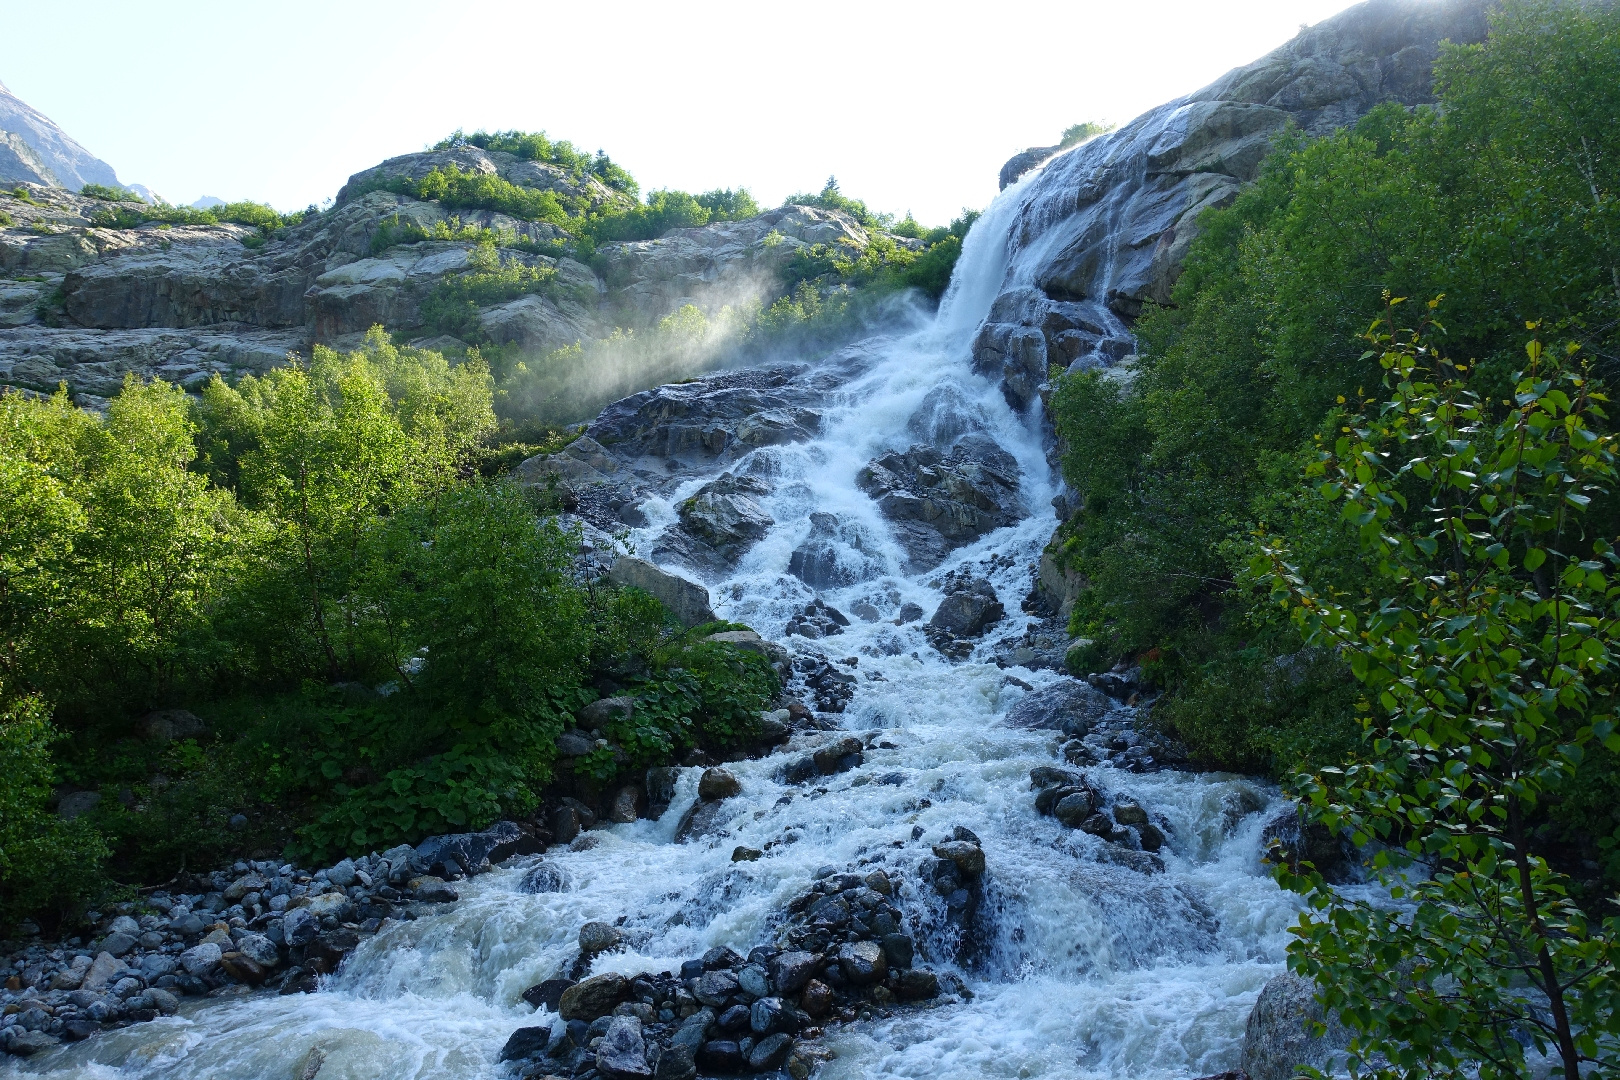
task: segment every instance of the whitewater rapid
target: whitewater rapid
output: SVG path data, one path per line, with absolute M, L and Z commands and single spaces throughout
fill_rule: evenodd
M 0 1075 L 230 1079 L 301 1077 L 445 1080 L 511 1076 L 495 1059 L 513 1029 L 549 1021 L 521 1001 L 520 992 L 570 965 L 582 923 L 623 919 L 630 949 L 598 958 L 594 971 L 664 971 L 719 944 L 746 951 L 772 939 L 772 921 L 823 866 L 882 865 L 901 880 L 902 908 L 918 915 L 919 963 L 962 975 L 974 997 L 831 1029 L 823 1078 L 1194 1078 L 1238 1066 L 1245 1020 L 1265 980 L 1279 972 L 1298 901 L 1278 889 L 1260 862 L 1261 825 L 1280 797 L 1273 787 L 1235 775 L 1086 769 L 1101 791 L 1127 794 L 1168 825 L 1162 872 L 1146 873 L 1110 860 L 1109 844 L 1034 812 L 1030 769 L 1056 763 L 1057 733 L 1009 728 L 1000 718 L 1027 693 L 1007 676 L 1040 689 L 1061 676 L 992 664 L 987 645 L 957 664 L 928 648 L 918 624 L 896 627 L 891 615 L 907 601 L 931 612 L 942 596 L 930 583 L 960 565 L 990 579 L 1009 615 L 985 640 L 1023 631 L 1030 570 L 1057 521 L 1038 417 L 1013 414 L 995 384 L 970 372 L 969 343 L 1001 284 L 1024 184 L 1008 188 L 972 230 L 941 312 L 860 347 L 822 406 L 822 433 L 810 443 L 762 448 L 738 466 L 772 476 L 776 490 L 760 500 L 777 523 L 723 580 L 709 581 L 716 611 L 810 655 L 858 659 L 856 695 L 840 719 L 854 733 L 875 735 L 860 768 L 799 786 L 776 779 L 782 756 L 730 764 L 744 791 L 727 803 L 726 837 L 677 845 L 673 834 L 695 799 L 699 769 L 687 769 L 663 818 L 601 828 L 543 858 L 563 871 L 565 891 L 535 895 L 519 891 L 529 858 L 459 884 L 462 900 L 442 913 L 385 926 L 317 994 L 188 1000 L 178 1015 L 110 1032 L 37 1058 L 0 1064 Z M 918 442 L 918 424 L 977 425 L 1019 462 L 1025 519 L 956 552 L 930 573 L 903 574 L 904 556 L 854 476 L 873 456 Z M 820 641 L 781 637 L 788 618 L 815 594 L 787 571 L 789 553 L 809 535 L 812 510 L 838 516 L 843 559 L 862 567 L 862 582 L 819 594 L 846 613 L 863 600 L 885 616 Z M 958 825 L 980 836 L 988 860 L 981 918 L 990 930 L 970 968 L 953 966 L 942 904 L 915 868 Z M 629 538 L 645 552 L 703 477 L 644 507 L 649 524 Z M 763 859 L 733 864 L 733 847 L 770 845 Z

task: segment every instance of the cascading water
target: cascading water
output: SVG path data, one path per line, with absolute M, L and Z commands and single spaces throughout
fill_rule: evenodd
M 672 805 L 660 819 L 610 826 L 545 857 L 566 880 L 562 892 L 521 892 L 527 859 L 463 883 L 461 902 L 444 912 L 390 925 L 358 949 L 317 994 L 192 1001 L 180 1013 L 0 1068 L 5 1075 L 231 1078 L 268 1077 L 443 1078 L 508 1076 L 496 1056 L 513 1029 L 538 1022 L 520 992 L 571 964 L 582 923 L 623 918 L 629 949 L 597 958 L 595 970 L 662 971 L 721 943 L 744 951 L 771 938 L 775 918 L 821 867 L 882 863 L 901 885 L 923 958 L 938 971 L 953 967 L 942 903 L 915 873 L 930 846 L 963 825 L 980 837 L 988 859 L 974 965 L 961 972 L 974 995 L 832 1029 L 824 1077 L 1194 1077 L 1237 1066 L 1245 1019 L 1264 981 L 1279 970 L 1296 903 L 1274 885 L 1259 862 L 1261 822 L 1276 792 L 1238 776 L 1090 768 L 1091 781 L 1105 793 L 1128 794 L 1168 826 L 1160 872 L 1110 856 L 1108 843 L 1034 812 L 1029 770 L 1055 763 L 1053 733 L 1012 728 L 999 718 L 1028 692 L 1006 676 L 1040 688 L 1059 676 L 995 666 L 985 646 L 954 664 L 929 647 L 919 624 L 894 625 L 901 604 L 938 605 L 938 575 L 962 566 L 990 579 L 1007 611 L 1017 613 L 1032 564 L 1052 531 L 1052 484 L 1037 421 L 1011 412 L 996 385 L 970 373 L 969 341 L 1000 288 L 1024 185 L 1008 189 L 971 231 L 947 297 L 933 322 L 826 361 L 820 434 L 813 441 L 756 449 L 734 467 L 772 477 L 775 491 L 761 500 L 777 524 L 711 589 L 717 612 L 775 637 L 815 593 L 787 570 L 792 551 L 812 534 L 811 512 L 837 518 L 836 560 L 853 583 L 820 590 L 824 600 L 848 612 L 863 603 L 883 616 L 824 640 L 784 639 L 801 654 L 857 659 L 858 688 L 841 721 L 855 733 L 876 733 L 861 767 L 800 786 L 780 780 L 781 755 L 732 765 L 744 792 L 725 803 L 725 839 L 675 843 L 676 826 L 697 797 L 698 769 L 685 770 Z M 1017 461 L 1024 518 L 955 551 L 928 573 L 904 573 L 907 557 L 855 475 L 875 455 L 966 432 L 985 434 Z M 649 524 L 631 538 L 646 551 L 705 476 L 643 506 Z M 731 862 L 737 844 L 769 850 L 758 862 Z M 1013 614 L 999 634 L 1025 620 Z

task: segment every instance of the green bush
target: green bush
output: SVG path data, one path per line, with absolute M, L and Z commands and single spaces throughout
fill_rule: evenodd
M 592 174 L 609 187 L 635 197 L 639 190 L 634 179 L 599 149 L 594 156 L 578 150 L 568 141 L 553 142 L 542 132 L 523 132 L 514 130 L 492 133 L 480 131 L 467 135 L 459 130 L 433 146 L 434 150 L 447 150 L 459 145 L 473 145 L 485 150 L 509 153 L 523 160 L 539 161 L 562 166 L 580 174 Z
M 479 316 L 481 308 L 506 302 L 531 293 L 557 293 L 557 271 L 551 266 L 530 266 L 510 257 L 504 261 L 492 240 L 482 239 L 469 255 L 469 270 L 443 278 L 423 302 L 420 309 L 424 324 L 436 333 L 452 335 L 470 343 L 483 343 L 486 339 Z

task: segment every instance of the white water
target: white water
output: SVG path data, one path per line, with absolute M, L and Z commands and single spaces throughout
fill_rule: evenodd
M 1028 1078 L 1195 1077 L 1237 1066 L 1245 1019 L 1264 981 L 1278 971 L 1296 906 L 1259 865 L 1261 811 L 1233 820 L 1229 811 L 1245 788 L 1250 804 L 1273 801 L 1276 793 L 1237 776 L 1090 770 L 1100 788 L 1128 793 L 1169 825 L 1163 873 L 1145 874 L 1107 861 L 1108 844 L 1035 815 L 1028 770 L 1055 761 L 1054 734 L 1010 729 L 998 719 L 1024 692 L 1004 682 L 1009 673 L 1039 687 L 1057 676 L 994 666 L 981 654 L 954 666 L 927 647 L 917 624 L 898 628 L 886 619 L 820 642 L 788 641 L 831 658 L 859 657 L 860 686 L 843 722 L 896 748 L 869 750 L 862 768 L 795 788 L 772 779 L 784 756 L 733 765 L 745 792 L 730 802 L 730 835 L 713 843 L 673 844 L 675 826 L 695 798 L 697 770 L 688 770 L 665 817 L 588 833 L 595 845 L 545 856 L 567 873 L 567 891 L 534 896 L 516 891 L 529 859 L 462 884 L 462 901 L 443 914 L 392 925 L 364 944 L 320 994 L 188 1002 L 181 1015 L 117 1031 L 34 1059 L 0 1064 L 0 1074 L 77 1077 L 296 1078 L 314 1052 L 325 1056 L 320 1078 L 435 1079 L 510 1076 L 494 1059 L 512 1029 L 545 1021 L 520 1001 L 520 991 L 569 965 L 582 922 L 625 917 L 633 948 L 598 960 L 598 970 L 667 970 L 719 943 L 746 950 L 771 938 L 770 921 L 822 865 L 882 864 L 901 879 L 905 910 L 919 913 L 920 963 L 948 969 L 942 905 L 913 870 L 959 824 L 981 836 L 988 860 L 984 905 L 994 924 L 982 961 L 963 973 L 975 998 L 854 1024 L 828 1037 L 837 1054 L 822 1077 Z M 813 593 L 785 571 L 790 551 L 809 533 L 809 511 L 836 513 L 849 556 L 875 576 L 822 596 L 846 612 L 863 598 L 889 616 L 908 600 L 931 612 L 940 595 L 925 582 L 963 563 L 990 575 L 1010 616 L 991 636 L 1021 630 L 1028 569 L 1052 531 L 1051 484 L 1035 419 L 1015 417 L 994 385 L 969 373 L 968 342 L 1000 286 L 1022 184 L 1005 191 L 972 231 L 939 317 L 922 329 L 875 343 L 825 406 L 823 435 L 811 444 L 763 449 L 754 468 L 777 477 L 777 492 L 763 501 L 778 524 L 712 592 L 718 612 L 774 636 Z M 906 428 L 923 400 L 946 403 L 945 422 L 978 424 L 1020 462 L 1027 518 L 956 553 L 936 571 L 910 579 L 874 505 L 853 487 L 855 472 L 875 454 L 921 440 Z M 645 507 L 653 524 L 633 538 L 642 551 L 673 517 L 671 502 Z M 778 841 L 759 862 L 732 864 L 732 847 Z M 899 772 L 899 785 L 874 782 Z

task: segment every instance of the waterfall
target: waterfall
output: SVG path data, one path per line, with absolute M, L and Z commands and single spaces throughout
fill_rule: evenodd
M 855 661 L 856 691 L 840 721 L 852 733 L 871 737 L 863 766 L 801 785 L 781 779 L 782 754 L 732 765 L 744 792 L 725 803 L 727 837 L 676 844 L 676 826 L 697 798 L 698 769 L 686 769 L 662 818 L 605 827 L 543 857 L 567 880 L 564 891 L 531 895 L 520 888 L 531 857 L 461 883 L 461 902 L 440 913 L 384 926 L 316 994 L 188 1000 L 180 1015 L 122 1029 L 38 1058 L 0 1064 L 0 1075 L 169 1078 L 299 1078 L 317 1061 L 321 1078 L 509 1077 L 495 1058 L 512 1030 L 539 1022 L 520 992 L 570 966 L 583 922 L 621 920 L 629 948 L 598 957 L 594 971 L 666 971 L 718 944 L 747 950 L 772 938 L 773 920 L 822 867 L 884 866 L 898 881 L 922 955 L 936 971 L 958 971 L 974 996 L 830 1029 L 825 1077 L 1198 1077 L 1237 1066 L 1245 1019 L 1263 983 L 1280 970 L 1297 902 L 1274 885 L 1259 860 L 1261 822 L 1280 797 L 1274 789 L 1237 775 L 1088 769 L 1100 791 L 1131 796 L 1167 826 L 1160 868 L 1117 858 L 1108 843 L 1035 813 L 1029 772 L 1057 763 L 1055 733 L 1007 726 L 1001 717 L 1028 693 L 1065 677 L 993 664 L 988 643 L 954 663 L 928 646 L 919 623 L 895 624 L 895 613 L 908 602 L 933 612 L 941 574 L 963 566 L 990 581 L 1009 616 L 990 637 L 1023 631 L 1031 568 L 1056 523 L 1049 501 L 1055 492 L 1036 419 L 1013 413 L 995 384 L 971 373 L 967 344 L 1001 287 L 1025 186 L 1007 189 L 971 229 L 946 298 L 931 324 L 866 341 L 813 367 L 822 425 L 812 441 L 756 448 L 732 468 L 771 478 L 774 491 L 760 500 L 776 524 L 731 570 L 709 582 L 717 613 L 786 643 L 800 655 Z M 956 550 L 926 572 L 907 572 L 908 555 L 855 477 L 871 458 L 921 442 L 946 447 L 969 433 L 995 441 L 1018 468 L 1022 518 Z M 988 859 L 979 942 L 971 963 L 959 968 L 941 898 L 924 888 L 917 866 L 959 825 L 979 836 Z M 872 610 L 877 616 L 820 641 L 782 635 L 793 614 L 815 595 L 843 611 Z M 841 583 L 817 592 L 787 571 L 792 552 L 819 528 L 828 535 Z M 675 507 L 709 477 L 693 478 L 642 507 L 649 524 L 632 535 L 637 551 L 650 551 L 675 519 Z M 731 862 L 735 845 L 767 850 L 757 862 Z

